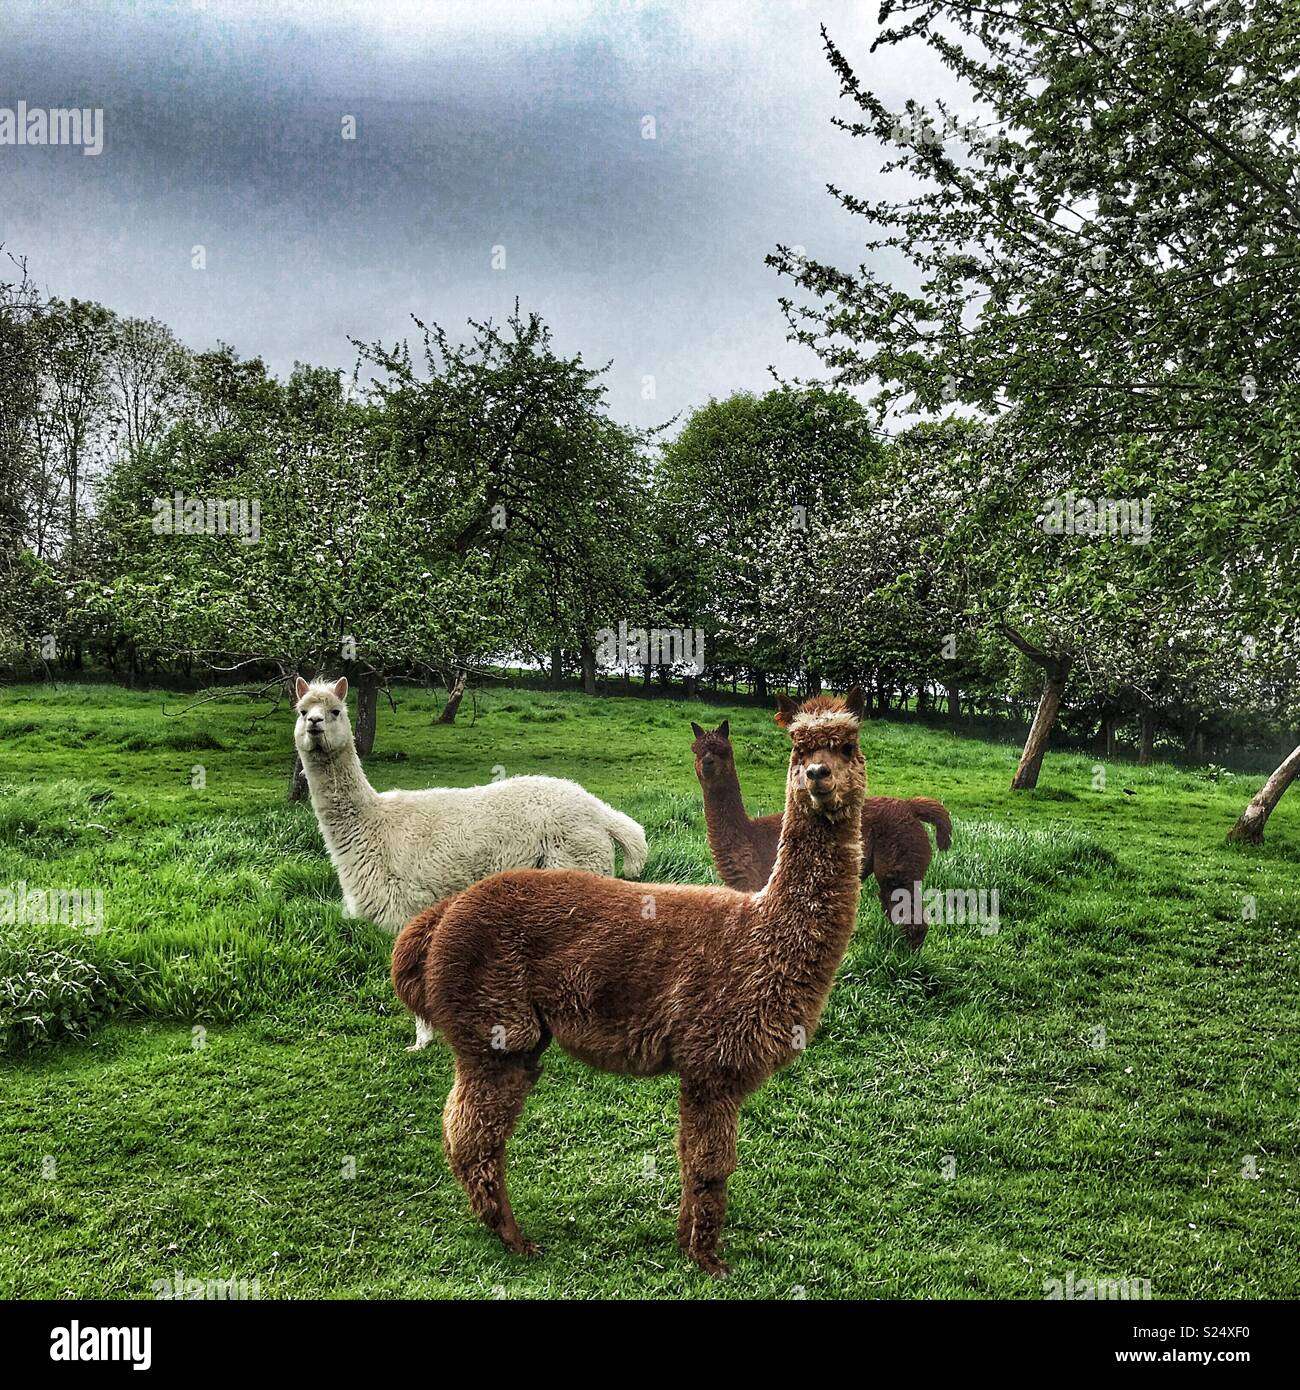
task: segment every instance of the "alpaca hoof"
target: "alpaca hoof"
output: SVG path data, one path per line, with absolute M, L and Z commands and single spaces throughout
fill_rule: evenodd
M 920 950 L 926 939 L 928 932 L 928 924 L 917 926 L 909 924 L 902 927 L 902 935 L 906 945 L 913 951 Z
M 729 1266 L 715 1255 L 707 1253 L 694 1253 L 690 1256 L 704 1272 L 717 1279 L 726 1279 L 730 1273 Z
M 407 1046 L 404 1050 L 408 1052 L 414 1052 L 424 1050 L 429 1044 L 425 1041 L 418 1041 Z
M 502 1237 L 503 1242 L 511 1253 L 526 1257 L 540 1257 L 543 1253 L 543 1247 L 520 1234 L 510 1239 Z

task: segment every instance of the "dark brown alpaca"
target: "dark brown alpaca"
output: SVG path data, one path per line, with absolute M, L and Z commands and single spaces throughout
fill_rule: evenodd
M 537 1253 L 512 1216 L 505 1183 L 505 1148 L 552 1039 L 574 1057 L 603 1070 L 647 1076 L 676 1071 L 681 1080 L 678 1146 L 682 1183 L 677 1244 L 714 1276 L 727 1273 L 719 1257 L 729 1175 L 735 1169 L 738 1114 L 744 1098 L 803 1050 L 817 1025 L 853 929 L 860 890 L 860 815 L 866 777 L 857 740 L 863 699 L 856 689 L 844 701 L 817 696 L 793 720 L 784 827 L 771 881 L 761 893 L 679 884 L 649 886 L 568 870 L 516 870 L 485 879 L 414 918 L 396 939 L 392 967 L 393 984 L 406 1006 L 445 1038 L 455 1053 L 456 1079 L 444 1110 L 444 1148 L 452 1171 L 468 1193 L 472 1208 L 512 1252 Z
M 922 909 L 919 921 L 914 922 L 914 885 L 921 883 L 933 857 L 924 821 L 934 826 L 938 849 L 947 850 L 951 843 L 951 820 L 944 805 L 929 798 L 865 797 L 862 815 L 863 877 L 875 875 L 882 909 L 889 920 L 899 925 L 909 945 L 919 950 L 929 928 Z M 745 809 L 729 737 L 729 720 L 711 732 L 692 722 L 695 768 L 703 793 L 708 842 L 719 875 L 727 885 L 742 891 L 756 891 L 766 883 L 776 858 L 782 820 L 779 814 L 750 819 Z M 775 720 L 785 728 L 799 707 L 783 695 Z

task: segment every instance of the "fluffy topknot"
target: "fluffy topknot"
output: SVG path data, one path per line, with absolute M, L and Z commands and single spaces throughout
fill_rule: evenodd
M 783 695 L 777 696 L 778 708 L 774 717 L 777 724 L 793 734 L 796 729 L 810 729 L 820 725 L 858 725 L 864 713 L 864 697 L 860 687 L 855 687 L 842 698 L 829 695 L 813 695 L 800 704 Z

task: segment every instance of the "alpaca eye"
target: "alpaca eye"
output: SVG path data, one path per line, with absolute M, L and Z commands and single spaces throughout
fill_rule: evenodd
M 331 712 L 331 718 L 338 718 L 340 711 L 336 709 Z
M 855 746 L 851 743 L 844 745 L 843 752 L 845 756 L 851 758 L 855 755 Z

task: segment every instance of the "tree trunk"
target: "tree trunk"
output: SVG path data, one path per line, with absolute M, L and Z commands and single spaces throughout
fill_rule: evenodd
M 960 721 L 962 713 L 960 687 L 955 683 L 948 683 L 946 687 L 949 717 L 955 723 Z
M 299 757 L 295 755 L 294 763 L 290 777 L 288 791 L 288 801 L 293 802 L 298 802 L 307 798 L 309 790 L 306 777 Z
M 755 669 L 753 675 L 752 693 L 760 700 L 766 700 L 768 695 L 767 671 Z
M 693 670 L 687 673 L 684 679 L 684 698 L 687 700 L 695 700 L 698 695 L 698 678 Z
M 1185 754 L 1189 757 L 1194 756 L 1196 747 L 1197 725 L 1197 716 L 1193 714 L 1185 714 L 1182 723 L 1182 731 Z
M 364 760 L 373 750 L 376 729 L 379 683 L 377 675 L 369 674 L 359 678 L 357 689 L 357 720 L 354 742 L 358 756 Z
M 595 696 L 597 692 L 596 681 L 596 658 L 594 649 L 585 642 L 580 645 L 580 659 L 584 692 L 589 696 Z
M 1141 737 L 1139 757 L 1138 762 L 1139 766 L 1150 766 L 1153 760 L 1155 725 L 1155 711 L 1152 706 L 1144 704 L 1141 711 Z
M 1011 784 L 1013 790 L 1032 789 L 1036 786 L 1041 766 L 1061 705 L 1071 663 L 1068 658 L 1062 658 L 1044 667 L 1045 674 L 1043 690 L 1022 755 Z
M 448 695 L 447 701 L 436 722 L 449 725 L 454 723 L 466 688 L 467 681 L 465 673 L 457 672 Z
M 644 668 L 644 694 L 648 697 L 653 696 L 653 675 L 654 669 L 651 663 L 646 662 Z
M 68 551 L 75 559 L 78 536 L 80 478 L 79 459 L 79 446 L 74 439 L 70 453 L 69 482 L 69 528 Z
M 550 684 L 553 689 L 560 689 L 563 679 L 563 652 L 559 646 L 553 646 L 550 655 Z
M 1297 746 L 1273 773 L 1259 793 L 1253 798 L 1229 832 L 1227 838 L 1231 842 L 1262 844 L 1267 819 L 1290 784 L 1300 773 L 1300 746 Z
M 807 679 L 809 694 L 814 696 L 821 694 L 823 686 L 823 679 L 821 673 L 817 671 L 809 671 Z

